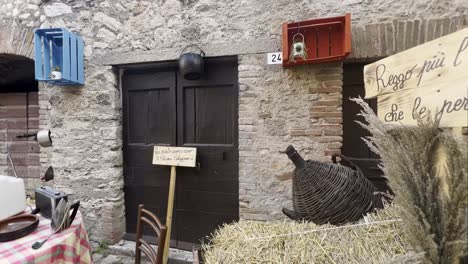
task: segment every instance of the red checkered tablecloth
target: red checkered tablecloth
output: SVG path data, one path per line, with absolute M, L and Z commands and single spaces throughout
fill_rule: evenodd
M 78 212 L 71 226 L 65 230 L 52 236 L 40 249 L 36 250 L 32 249 L 32 244 L 37 241 L 41 241 L 53 233 L 50 223 L 51 221 L 39 215 L 40 221 L 36 230 L 32 233 L 19 239 L 7 242 L 0 242 L 0 264 L 34 264 L 67 263 L 92 263 L 87 233 L 84 226 L 81 214 Z

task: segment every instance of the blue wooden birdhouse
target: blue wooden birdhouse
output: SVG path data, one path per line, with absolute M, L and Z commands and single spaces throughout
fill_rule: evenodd
M 83 50 L 84 46 L 82 38 L 64 28 L 48 28 L 46 29 L 36 29 L 34 36 L 35 58 L 35 80 L 49 82 L 58 85 L 84 85 L 84 73 Z

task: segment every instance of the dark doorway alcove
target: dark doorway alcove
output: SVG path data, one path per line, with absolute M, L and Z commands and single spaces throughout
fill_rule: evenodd
M 10 93 L 29 92 L 38 91 L 38 84 L 35 79 L 34 68 L 34 61 L 28 58 L 22 56 L 10 54 L 0 54 L 0 93 Z
M 379 167 L 380 159 L 378 155 L 371 151 L 363 139 L 370 135 L 368 131 L 355 121 L 365 122 L 364 118 L 359 115 L 362 109 L 358 104 L 350 100 L 350 98 L 364 97 L 365 93 L 363 74 L 363 69 L 366 63 L 350 63 L 344 65 L 343 70 L 343 141 L 342 154 L 349 157 L 362 170 L 364 174 L 376 187 L 379 191 L 384 192 L 391 191 L 388 185 L 387 181 Z M 373 110 L 377 113 L 377 99 L 365 100 Z

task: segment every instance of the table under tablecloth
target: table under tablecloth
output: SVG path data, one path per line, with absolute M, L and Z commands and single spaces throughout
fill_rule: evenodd
M 84 226 L 81 213 L 78 212 L 71 226 L 65 230 L 52 236 L 40 249 L 36 250 L 32 249 L 32 244 L 37 241 L 41 241 L 54 232 L 50 225 L 50 220 L 38 215 L 40 220 L 38 227 L 34 232 L 24 237 L 8 242 L 0 242 L 0 264 L 22 264 L 79 263 L 92 263 L 90 248 L 88 240 L 88 236 Z

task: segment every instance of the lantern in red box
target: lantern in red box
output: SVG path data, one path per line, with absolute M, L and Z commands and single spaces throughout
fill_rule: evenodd
M 339 61 L 343 60 L 351 51 L 351 17 L 349 13 L 344 16 L 309 20 L 300 22 L 284 23 L 282 27 L 282 36 L 283 66 L 285 67 L 304 64 Z

